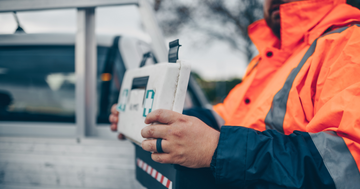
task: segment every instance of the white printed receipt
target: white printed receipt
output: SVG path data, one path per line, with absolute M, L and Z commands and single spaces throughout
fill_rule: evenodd
M 177 63 L 161 63 L 131 70 L 126 71 L 121 88 L 117 108 L 119 112 L 118 132 L 123 133 L 127 138 L 140 145 L 144 139 L 141 135 L 141 131 L 146 125 L 144 122 L 147 115 L 151 112 L 157 109 L 165 109 L 172 110 L 176 112 L 182 113 L 191 69 L 189 64 L 178 60 Z

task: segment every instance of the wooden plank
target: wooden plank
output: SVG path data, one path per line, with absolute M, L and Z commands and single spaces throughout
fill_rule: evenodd
M 27 143 L 50 144 L 78 144 L 77 140 L 74 138 L 52 138 L 48 137 L 44 138 L 38 137 L 39 138 L 29 137 L 15 137 L 1 136 L 0 138 L 0 142 L 4 142 L 19 143 Z M 99 142 L 101 142 L 100 140 Z M 81 141 L 80 142 L 81 144 Z
M 29 174 L 51 174 L 68 175 L 77 175 L 81 174 L 90 177 L 99 177 L 116 178 L 121 175 L 125 172 L 132 171 L 134 170 L 134 165 L 126 167 L 119 168 L 111 167 L 102 167 L 92 166 L 92 167 L 84 165 L 79 166 L 75 165 L 66 165 L 35 163 L 24 163 L 0 162 L 0 170 L 6 173 L 15 173 L 19 172 Z M 127 178 L 125 174 L 124 176 Z
M 81 157 L 75 156 L 61 156 L 55 155 L 21 154 L 12 154 L 0 153 L 0 162 L 15 162 L 19 163 L 23 162 L 28 163 L 41 163 L 51 165 L 70 165 L 75 164 L 80 166 L 85 165 L 91 167 L 99 166 L 106 167 L 111 167 L 121 169 L 125 169 L 131 167 L 135 165 L 133 159 L 128 157 L 110 158 L 87 157 L 85 156 Z
M 0 125 L 0 136 L 20 136 L 45 137 L 43 136 L 50 137 L 75 137 L 76 129 L 75 125 L 73 124 L 67 124 L 45 123 L 27 123 L 23 124 L 19 123 L 1 122 Z
M 44 186 L 33 186 L 26 184 L 0 184 L 0 188 L 3 189 L 83 189 L 83 187 L 68 187 L 52 186 L 48 186 L 50 185 Z M 86 188 L 89 189 L 93 189 L 91 188 Z
M 89 157 L 101 157 L 105 156 L 110 157 L 115 157 L 128 156 L 134 153 L 134 149 L 133 145 L 106 146 L 84 145 L 75 144 L 75 145 L 52 144 L 20 143 L 4 142 L 0 142 L 0 153 L 17 153 L 38 154 L 51 155 L 74 156 L 83 156 L 85 155 Z
M 0 188 L 3 189 L 85 189 L 82 187 L 69 187 L 51 186 L 32 186 L 25 184 L 1 184 L 0 182 Z M 145 189 L 140 183 L 136 182 L 135 181 L 130 189 Z M 119 186 L 118 189 L 124 189 L 126 188 L 122 188 L 124 187 Z M 96 188 L 88 187 L 86 188 L 89 189 L 94 189 Z
M 130 141 L 125 140 L 121 141 L 115 138 L 112 140 L 107 139 L 89 138 L 78 139 L 74 138 L 52 138 L 46 137 L 48 138 L 43 138 L 37 137 L 39 138 L 29 137 L 10 137 L 0 136 L 0 142 L 24 143 L 48 144 L 70 144 L 79 145 L 77 144 L 85 145 L 106 146 L 112 146 L 127 145 L 131 145 Z
M 126 170 L 118 173 L 116 177 L 105 177 L 109 175 L 104 175 L 101 177 L 90 177 L 84 173 L 74 174 L 61 174 L 57 173 L 53 174 L 35 173 L 17 172 L 12 172 L 6 173 L 2 179 L 2 184 L 27 184 L 33 186 L 38 186 L 42 185 L 47 186 L 73 187 L 96 188 L 119 188 L 119 186 L 126 188 L 132 188 L 132 182 L 135 182 L 135 175 L 134 170 Z
M 27 184 L 31 186 L 35 185 L 38 186 L 47 186 L 70 187 L 101 188 L 120 188 L 135 188 L 132 186 L 138 186 L 137 182 L 135 179 L 134 169 L 114 169 L 110 167 L 102 168 L 96 167 L 92 168 L 85 166 L 73 166 L 75 165 L 62 166 L 47 164 L 44 165 L 40 164 L 32 165 L 34 164 L 14 163 L 0 163 L 0 173 L 4 173 L 1 179 L 0 175 L 0 183 L 9 185 L 14 184 Z
M 19 188 L 24 189 L 61 189 L 65 188 L 70 189 L 90 188 L 88 189 L 119 188 L 144 188 L 135 180 L 135 165 L 134 148 L 131 143 L 122 141 L 117 141 L 93 139 L 84 139 L 79 142 L 74 139 L 64 139 L 32 138 L 0 137 L 0 189 L 6 188 L 13 189 Z

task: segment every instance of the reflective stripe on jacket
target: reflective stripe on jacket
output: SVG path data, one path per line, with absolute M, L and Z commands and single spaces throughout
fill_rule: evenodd
M 334 187 L 339 188 L 360 188 L 360 32 L 360 27 L 355 24 L 360 23 L 360 10 L 345 4 L 345 0 L 308 0 L 284 4 L 280 6 L 281 24 L 281 40 L 277 39 L 266 25 L 265 20 L 260 20 L 249 27 L 249 34 L 259 51 L 259 55 L 252 60 L 242 83 L 236 86 L 229 94 L 223 103 L 214 106 L 214 110 L 225 120 L 225 125 L 242 127 L 222 127 L 219 144 L 212 161 L 212 168 L 218 183 L 230 186 L 255 186 L 269 188 L 275 187 L 306 188 Z

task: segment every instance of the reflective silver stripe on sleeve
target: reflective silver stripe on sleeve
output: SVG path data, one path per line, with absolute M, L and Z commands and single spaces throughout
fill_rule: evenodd
M 268 113 L 265 119 L 266 129 L 274 129 L 282 133 L 284 133 L 283 127 L 283 123 L 286 112 L 286 109 L 288 98 L 289 93 L 295 79 L 295 78 L 305 63 L 308 59 L 314 52 L 316 47 L 317 39 L 316 39 L 309 48 L 302 59 L 297 67 L 292 70 L 290 74 L 286 80 L 284 85 L 282 89 L 274 96 L 270 111 Z
M 343 139 L 334 132 L 328 131 L 324 132 L 310 134 L 311 138 L 315 145 L 322 158 L 324 163 L 334 182 L 337 189 L 345 189 L 360 188 L 360 173 L 358 169 L 357 165 L 354 159 L 345 143 Z
M 314 53 L 316 46 L 318 38 L 312 44 L 307 51 L 304 56 L 301 60 L 297 67 L 292 70 L 290 74 L 286 80 L 284 85 L 276 94 L 273 99 L 271 107 L 265 119 L 266 129 L 272 129 L 276 130 L 281 133 L 284 133 L 283 127 L 283 123 L 286 112 L 288 97 L 294 81 L 296 77 L 305 63 L 312 54 Z M 335 33 L 340 33 L 350 27 L 343 27 L 325 34 L 320 37 Z

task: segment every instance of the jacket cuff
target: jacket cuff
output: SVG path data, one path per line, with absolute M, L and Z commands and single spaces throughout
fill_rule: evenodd
M 219 142 L 212 159 L 210 166 L 214 176 L 217 184 L 223 185 L 238 186 L 245 186 L 246 173 L 245 175 L 246 170 L 247 148 L 248 134 L 251 129 L 243 127 L 235 126 L 222 126 L 220 134 Z

